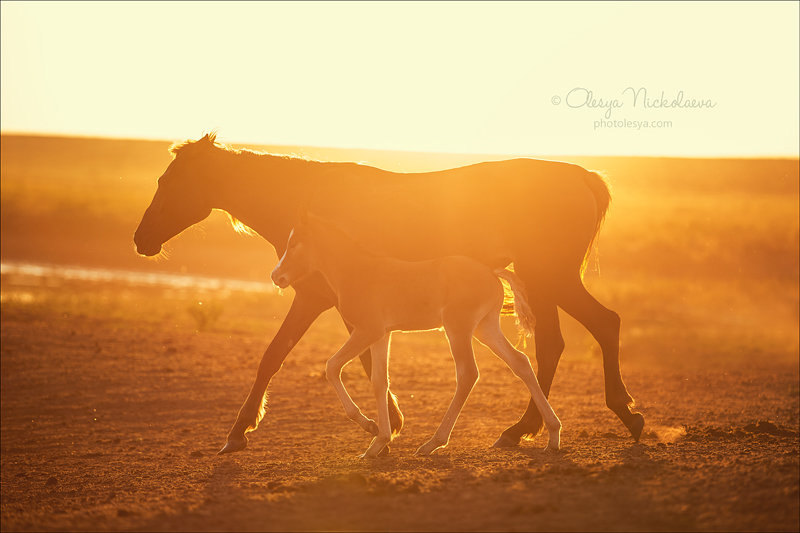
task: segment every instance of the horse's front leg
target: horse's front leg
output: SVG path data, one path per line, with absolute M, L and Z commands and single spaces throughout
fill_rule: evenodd
M 236 421 L 229 432 L 225 446 L 220 450 L 219 454 L 235 452 L 246 448 L 248 440 L 245 434 L 256 429 L 266 410 L 266 399 L 265 395 L 269 382 L 274 374 L 278 371 L 289 352 L 321 312 L 330 307 L 326 300 L 315 293 L 298 290 L 289 311 L 277 333 L 262 356 L 255 381 L 246 400 L 239 411 Z

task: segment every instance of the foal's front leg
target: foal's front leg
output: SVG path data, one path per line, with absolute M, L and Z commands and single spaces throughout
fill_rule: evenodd
M 361 457 L 377 457 L 386 446 L 392 441 L 392 431 L 387 400 L 389 388 L 388 367 L 389 349 L 391 334 L 387 333 L 384 337 L 372 345 L 371 350 L 372 367 L 371 372 L 371 381 L 377 404 L 378 432 L 368 448 Z
M 333 387 L 343 406 L 348 417 L 368 432 L 374 435 L 378 434 L 378 427 L 375 422 L 364 415 L 348 394 L 341 377 L 343 367 L 381 337 L 383 332 L 372 332 L 365 330 L 354 329 L 350 337 L 345 343 L 328 361 L 326 365 L 326 377 Z
M 390 423 L 393 435 L 399 434 L 403 427 L 404 421 L 404 417 L 399 407 L 397 396 L 389 390 L 387 395 L 387 399 Z M 367 378 L 371 380 L 372 372 L 372 359 L 371 352 L 368 350 L 363 352 L 359 355 L 362 365 L 367 375 Z M 345 321 L 345 325 L 349 334 L 354 329 Z

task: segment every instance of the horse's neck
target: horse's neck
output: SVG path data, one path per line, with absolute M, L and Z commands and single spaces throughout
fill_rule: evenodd
M 278 156 L 226 153 L 222 155 L 225 159 L 220 166 L 224 174 L 216 177 L 219 188 L 218 194 L 214 199 L 215 207 L 224 210 L 257 232 L 280 250 L 284 248 L 295 217 L 303 203 L 308 190 L 307 184 L 321 171 L 320 166 L 301 160 L 286 159 Z

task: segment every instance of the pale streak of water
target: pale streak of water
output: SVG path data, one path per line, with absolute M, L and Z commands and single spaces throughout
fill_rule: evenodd
M 9 261 L 0 263 L 0 275 L 21 276 L 102 282 L 119 282 L 134 286 L 165 286 L 173 288 L 188 288 L 212 290 L 222 290 L 271 293 L 276 290 L 271 282 L 262 282 L 201 276 L 173 274 L 160 272 L 149 272 L 57 265 L 41 264 Z

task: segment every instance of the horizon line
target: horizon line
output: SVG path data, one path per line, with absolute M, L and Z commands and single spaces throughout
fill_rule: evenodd
M 220 141 L 221 144 L 234 145 L 241 147 L 252 146 L 284 147 L 295 148 L 299 147 L 332 150 L 353 151 L 389 152 L 412 154 L 471 156 L 558 157 L 599 157 L 622 158 L 659 158 L 688 159 L 786 159 L 800 160 L 800 152 L 793 154 L 762 154 L 750 155 L 714 154 L 692 155 L 657 154 L 603 154 L 581 153 L 542 153 L 534 155 L 517 152 L 467 152 L 418 150 L 391 148 L 379 148 L 302 144 L 267 143 L 260 141 Z M 184 141 L 188 139 L 169 139 L 154 137 L 141 137 L 72 133 L 16 130 L 5 130 L 0 128 L 0 135 L 5 136 L 54 138 L 96 140 L 105 140 L 172 143 Z

